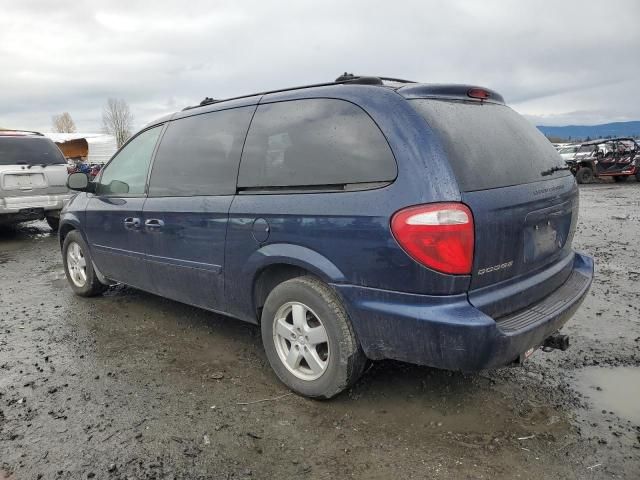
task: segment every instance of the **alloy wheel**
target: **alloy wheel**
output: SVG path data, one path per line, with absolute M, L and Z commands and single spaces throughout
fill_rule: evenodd
M 273 322 L 273 340 L 275 344 L 277 353 L 284 366 L 294 375 L 298 378 L 309 381 L 315 380 L 322 376 L 328 367 L 330 348 L 327 332 L 320 318 L 307 306 L 298 302 L 288 302 L 281 306 L 276 313 Z
M 72 242 L 68 244 L 66 260 L 67 258 L 67 266 L 70 278 L 75 285 L 80 288 L 84 287 L 87 281 L 86 263 L 86 259 L 79 244 L 75 242 Z

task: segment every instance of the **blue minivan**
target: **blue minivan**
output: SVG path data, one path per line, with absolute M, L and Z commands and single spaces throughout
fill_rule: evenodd
M 225 100 L 210 99 L 149 124 L 124 144 L 92 183 L 82 172 L 70 175 L 68 185 L 77 192 L 61 215 L 59 234 L 65 271 L 72 289 L 81 296 L 97 295 L 117 281 L 155 294 L 260 325 L 265 352 L 276 375 L 292 390 L 308 397 L 331 398 L 357 380 L 369 360 L 393 359 L 451 370 L 471 371 L 521 362 L 541 345 L 565 349 L 568 339 L 556 333 L 581 305 L 593 278 L 593 259 L 571 249 L 578 213 L 578 189 L 574 179 L 549 141 L 492 90 L 468 85 L 431 85 L 386 78 L 345 75 L 330 83 L 267 92 Z

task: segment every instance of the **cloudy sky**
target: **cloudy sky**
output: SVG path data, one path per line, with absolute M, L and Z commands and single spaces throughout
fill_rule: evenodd
M 263 90 L 332 80 L 343 71 L 399 77 L 428 82 L 474 83 L 495 88 L 516 109 L 536 123 L 548 125 L 587 124 L 640 119 L 640 1 L 506 0 L 429 0 L 301 1 L 108 0 L 99 2 L 75 0 L 0 0 L 0 127 L 51 130 L 51 116 L 68 110 L 81 131 L 99 131 L 102 108 L 108 97 L 124 98 L 130 105 L 137 127 L 156 117 L 198 102 L 206 96 L 221 98 Z

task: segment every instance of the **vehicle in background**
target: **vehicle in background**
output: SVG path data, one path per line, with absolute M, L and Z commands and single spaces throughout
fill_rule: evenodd
M 53 141 L 36 132 L 9 130 L 0 130 L 0 224 L 14 224 L 26 221 L 45 219 L 53 231 L 58 229 L 60 212 L 70 196 L 66 183 L 68 175 L 66 161 L 62 153 Z
M 627 137 L 620 137 L 606 140 L 598 140 L 582 143 L 580 147 L 572 159 L 566 160 L 567 165 L 575 176 L 578 183 L 589 183 L 596 177 L 611 177 L 617 182 L 623 182 L 633 175 L 640 182 L 640 148 L 633 138 Z
M 73 160 L 68 160 L 67 167 L 68 174 L 76 173 L 79 172 L 87 174 L 93 180 L 99 173 L 103 165 L 101 164 L 89 164 L 85 162 L 81 161 Z
M 297 393 L 329 399 L 355 382 L 370 361 L 387 358 L 452 370 L 470 371 L 522 362 L 540 346 L 565 349 L 569 339 L 557 333 L 583 301 L 593 278 L 593 259 L 573 251 L 572 242 L 578 217 L 578 187 L 551 143 L 525 119 L 506 105 L 500 94 L 484 88 L 461 85 L 431 85 L 378 77 L 343 75 L 334 82 L 268 92 L 225 100 L 206 99 L 200 104 L 152 122 L 124 145 L 92 183 L 82 172 L 69 175 L 69 186 L 81 192 L 73 197 L 61 215 L 60 242 L 64 268 L 71 288 L 80 296 L 100 295 L 111 282 L 121 282 L 156 294 L 260 325 L 266 355 L 278 378 Z
M 46 135 L 53 140 L 65 157 L 67 161 L 69 174 L 78 172 L 87 173 L 91 178 L 97 175 L 104 164 L 116 150 L 114 143 L 110 146 L 112 136 L 108 135 L 92 134 L 62 133 L 51 133 Z M 109 155 L 105 159 L 105 154 Z
M 566 161 L 569 160 L 573 159 L 578 150 L 580 146 L 578 145 L 565 145 L 558 148 L 558 152 L 561 158 Z

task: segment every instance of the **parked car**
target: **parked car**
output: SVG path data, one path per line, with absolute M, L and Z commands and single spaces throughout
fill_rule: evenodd
M 580 147 L 580 145 L 571 145 L 567 146 L 564 146 L 558 149 L 558 152 L 561 158 L 566 161 L 568 160 L 572 160 Z
M 593 277 L 593 260 L 571 248 L 578 212 L 578 191 L 575 181 L 548 140 L 522 117 L 506 106 L 500 94 L 484 88 L 459 85 L 429 85 L 382 78 L 345 75 L 330 83 L 263 93 L 221 101 L 210 99 L 150 124 L 125 144 L 92 182 L 82 172 L 69 176 L 69 186 L 79 192 L 63 211 L 60 232 L 63 263 L 71 288 L 80 296 L 102 293 L 113 281 L 260 325 L 266 355 L 277 376 L 291 389 L 305 396 L 330 398 L 349 386 L 361 375 L 368 360 L 388 358 L 446 369 L 470 371 L 521 362 L 540 346 L 567 348 L 568 338 L 556 334 L 583 301 Z
M 58 228 L 59 216 L 64 204 L 70 196 L 66 183 L 67 177 L 66 161 L 60 150 L 51 140 L 36 132 L 9 130 L 0 130 L 0 224 L 4 225 L 20 223 L 25 221 L 45 219 L 51 228 L 55 230 Z
M 582 144 L 572 159 L 566 160 L 567 165 L 575 176 L 578 183 L 590 183 L 594 177 L 613 177 L 614 181 L 619 182 L 625 181 L 633 175 L 640 182 L 640 148 L 633 138 L 621 137 L 612 139 L 591 141 Z

